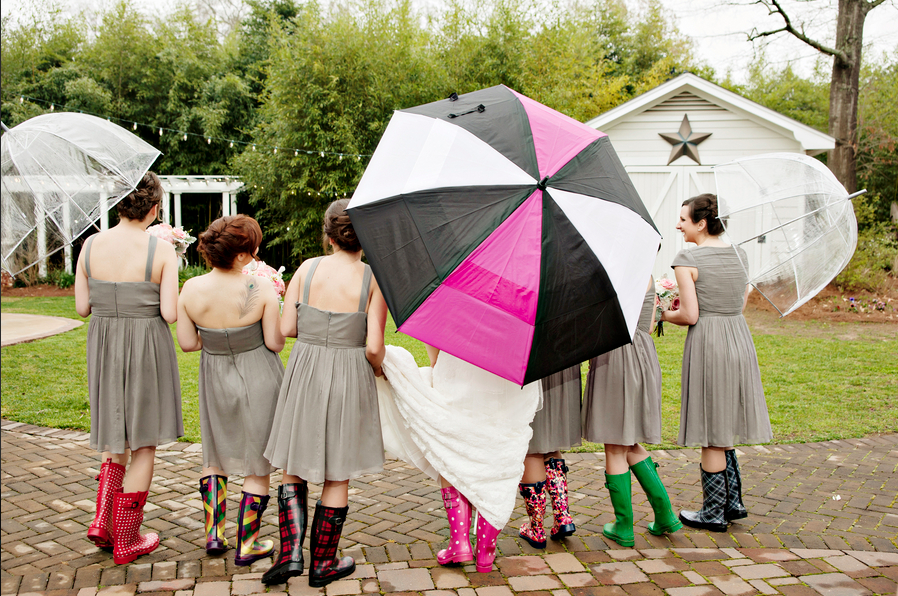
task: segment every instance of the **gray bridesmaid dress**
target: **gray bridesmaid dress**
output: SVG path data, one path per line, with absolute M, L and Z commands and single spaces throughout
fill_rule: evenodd
M 580 365 L 575 365 L 541 380 L 542 400 L 542 408 L 536 413 L 531 425 L 533 433 L 528 449 L 528 453 L 550 453 L 569 449 L 580 444 L 580 415 L 582 388 L 581 384 Z
M 124 453 L 126 449 L 153 447 L 177 440 L 183 433 L 179 376 L 172 332 L 160 314 L 160 285 L 150 281 L 158 238 L 150 236 L 144 282 L 113 282 L 92 278 L 90 267 L 90 251 L 94 237 L 89 238 L 84 246 L 84 267 L 88 278 L 91 312 L 87 341 L 87 366 L 91 419 L 90 447 L 101 452 Z
M 746 262 L 746 256 L 741 247 L 739 257 L 733 247 L 708 247 L 701 246 L 679 252 L 671 266 L 697 267 L 698 277 L 695 286 L 699 309 L 698 323 L 689 327 L 683 354 L 680 429 L 678 440 L 679 445 L 727 447 L 742 443 L 756 444 L 772 441 L 772 434 L 755 349 L 749 329 L 742 313 L 747 276 L 740 262 Z
M 199 409 L 204 465 L 220 468 L 228 475 L 236 474 L 264 476 L 275 470 L 263 454 L 268 442 L 284 370 L 280 357 L 265 346 L 262 325 L 260 321 L 251 325 L 237 328 L 214 329 L 197 326 L 203 344 L 199 374 Z
M 650 335 L 655 296 L 654 290 L 650 289 L 645 296 L 632 343 L 591 359 L 587 379 L 582 421 L 583 437 L 592 442 L 619 445 L 633 445 L 639 443 L 661 443 L 661 371 L 655 347 Z
M 309 288 L 320 258 L 313 261 L 304 283 L 302 302 L 297 303 L 297 340 L 291 352 L 278 400 L 275 418 L 265 455 L 272 465 L 309 482 L 320 484 L 325 480 L 340 481 L 383 470 L 384 454 L 374 373 L 365 355 L 367 328 L 366 307 L 371 277 L 370 267 L 366 265 L 357 312 L 329 312 L 308 305 Z

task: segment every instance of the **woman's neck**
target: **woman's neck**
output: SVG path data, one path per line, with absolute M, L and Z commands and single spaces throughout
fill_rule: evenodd
M 334 253 L 329 256 L 338 260 L 349 262 L 356 262 L 360 261 L 362 255 L 362 251 L 351 252 L 334 247 Z
M 727 244 L 721 240 L 719 235 L 715 236 L 705 233 L 700 237 L 696 239 L 696 246 L 722 247 L 728 246 Z

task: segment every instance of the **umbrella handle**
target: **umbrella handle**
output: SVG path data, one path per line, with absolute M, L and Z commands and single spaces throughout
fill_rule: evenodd
M 861 190 L 856 192 L 849 195 L 848 194 L 847 200 L 851 200 L 863 194 L 867 193 L 867 189 L 863 189 Z

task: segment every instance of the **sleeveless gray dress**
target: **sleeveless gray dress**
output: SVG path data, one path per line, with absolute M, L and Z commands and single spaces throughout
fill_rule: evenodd
M 280 357 L 265 346 L 261 321 L 248 326 L 235 328 L 214 329 L 197 326 L 203 344 L 199 373 L 199 409 L 204 465 L 220 468 L 227 474 L 264 476 L 275 470 L 263 454 L 268 442 L 284 370 Z
M 750 332 L 742 312 L 747 276 L 733 247 L 695 247 L 678 253 L 671 266 L 697 267 L 699 275 L 695 285 L 699 309 L 698 323 L 689 327 L 683 354 L 680 426 L 678 441 L 679 445 L 727 447 L 742 443 L 754 444 L 772 441 L 772 434 L 755 349 Z M 747 259 L 743 250 L 739 249 L 743 263 Z
M 582 388 L 581 383 L 580 366 L 576 365 L 553 374 L 541 380 L 542 400 L 542 408 L 536 413 L 531 425 L 533 433 L 528 449 L 528 453 L 548 453 L 565 450 L 580 444 L 580 415 Z
M 87 341 L 87 366 L 91 419 L 90 447 L 96 450 L 116 453 L 173 442 L 183 435 L 180 383 L 172 332 L 160 313 L 160 285 L 150 281 L 155 251 L 158 239 L 150 236 L 144 282 L 111 282 L 91 278 L 90 253 L 93 236 L 85 244 L 84 268 L 88 278 L 91 312 Z
M 297 303 L 297 340 L 291 352 L 278 399 L 275 417 L 265 455 L 274 466 L 309 482 L 320 484 L 325 480 L 340 481 L 383 470 L 384 453 L 374 373 L 365 355 L 367 331 L 367 315 L 365 311 L 370 284 L 371 270 L 366 264 L 358 312 L 329 312 L 307 305 L 311 280 L 321 258 L 314 260 L 304 283 L 302 302 Z
M 657 354 L 650 333 L 655 294 L 652 288 L 646 293 L 632 343 L 591 359 L 587 379 L 582 421 L 583 437 L 588 441 L 618 445 L 633 445 L 637 443 L 661 443 L 661 371 Z

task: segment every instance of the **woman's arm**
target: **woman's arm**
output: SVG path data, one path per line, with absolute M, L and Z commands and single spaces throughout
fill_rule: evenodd
M 440 353 L 440 349 L 432 346 L 428 344 L 425 344 L 426 351 L 429 359 L 431 368 L 433 368 L 437 362 Z
M 158 242 L 157 255 L 161 250 L 163 261 L 162 274 L 160 284 L 160 309 L 162 317 L 168 324 L 176 323 L 178 316 L 178 260 L 173 246 L 166 242 Z
M 84 251 L 81 251 L 76 267 L 74 290 L 75 288 L 75 306 L 77 314 L 81 317 L 88 317 L 91 313 L 89 285 L 88 279 L 82 263 L 84 258 Z
M 679 310 L 673 311 L 663 311 L 660 320 L 682 326 L 693 325 L 697 322 L 699 315 L 699 310 L 695 288 L 695 281 L 698 275 L 698 269 L 694 267 L 679 266 L 674 268 L 677 282 L 679 288 L 680 306 Z
M 190 352 L 197 351 L 202 349 L 202 340 L 194 322 L 189 315 L 187 311 L 187 303 L 191 300 L 192 290 L 191 280 L 187 280 L 177 301 L 177 319 L 176 334 L 179 346 L 183 352 Z
M 266 289 L 263 290 L 265 297 L 263 305 L 263 313 L 261 321 L 263 330 L 263 335 L 266 347 L 273 352 L 278 353 L 284 348 L 285 342 L 285 338 L 281 330 L 281 320 L 279 303 L 277 294 L 272 284 L 269 282 L 265 284 Z
M 656 323 L 657 322 L 655 318 L 656 312 L 656 308 L 658 301 L 658 297 L 653 292 L 654 297 L 653 302 L 652 312 L 650 324 L 650 329 L 649 333 L 651 334 L 654 330 Z M 650 274 L 649 284 L 646 291 L 648 292 L 654 290 L 654 279 Z
M 384 332 L 388 309 L 375 278 L 371 278 L 372 292 L 368 308 L 366 357 L 374 370 L 376 376 L 383 376 L 382 365 L 385 354 Z
M 293 276 L 285 293 L 283 310 L 280 321 L 280 332 L 285 337 L 297 337 L 297 312 L 296 303 L 299 299 L 299 291 L 301 287 L 305 263 L 303 263 Z

